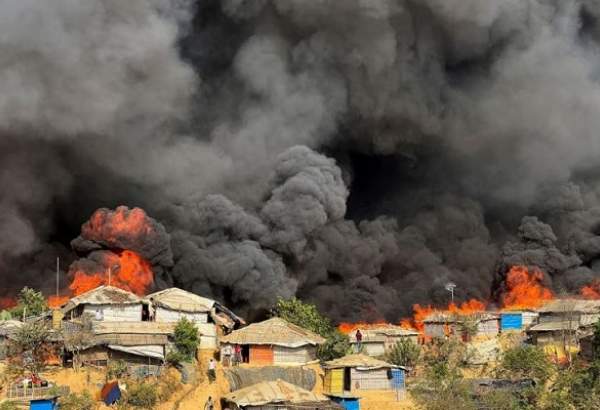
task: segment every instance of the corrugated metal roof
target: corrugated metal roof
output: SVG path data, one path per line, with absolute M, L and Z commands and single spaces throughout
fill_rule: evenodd
M 18 329 L 24 325 L 24 323 L 20 321 L 14 320 L 7 320 L 5 321 L 0 321 L 0 336 L 2 336 L 6 337 L 15 333 Z
M 133 293 L 111 286 L 100 286 L 71 299 L 62 307 L 61 312 L 66 313 L 72 310 L 78 306 L 87 304 L 92 305 L 129 305 L 141 303 L 141 299 Z
M 263 382 L 235 391 L 224 396 L 225 401 L 234 403 L 238 406 L 259 406 L 274 403 L 290 403 L 295 404 L 328 402 L 329 400 L 326 396 L 308 391 L 297 386 L 278 379 L 279 380 L 268 382 Z
M 381 360 L 376 359 L 372 357 L 362 354 L 355 354 L 351 355 L 348 355 L 325 363 L 325 367 L 330 369 L 337 368 L 351 367 L 356 368 L 376 369 L 385 368 L 400 368 L 404 369 L 403 367 L 394 365 Z
M 144 300 L 157 306 L 173 310 L 193 313 L 210 312 L 215 304 L 215 301 L 178 288 L 170 288 L 146 296 Z
M 244 345 L 248 344 L 263 345 L 276 345 L 290 347 L 298 347 L 310 344 L 311 345 L 323 344 L 326 340 L 318 335 L 308 330 L 290 323 L 280 318 L 276 317 L 265 321 L 248 325 L 248 326 L 232 332 L 232 333 L 221 338 L 222 343 L 240 344 Z
M 559 321 L 555 322 L 551 322 L 541 323 L 531 327 L 529 330 L 531 332 L 556 331 L 561 330 L 577 330 L 579 327 L 579 323 L 576 321 Z
M 557 313 L 568 312 L 591 313 L 600 313 L 600 300 L 567 299 L 556 299 L 546 304 L 537 310 L 541 313 Z

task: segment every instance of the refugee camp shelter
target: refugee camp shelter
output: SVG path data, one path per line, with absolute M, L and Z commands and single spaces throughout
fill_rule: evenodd
M 130 365 L 141 364 L 150 364 L 158 367 L 163 363 L 170 343 L 169 336 L 173 334 L 174 324 L 150 322 L 93 322 L 90 338 L 82 350 L 80 346 L 65 346 L 68 351 L 73 352 L 80 348 L 79 354 L 73 356 L 74 361 L 80 360 L 82 364 L 105 365 L 112 360 L 123 360 Z
M 362 345 L 365 354 L 375 357 L 384 355 L 387 350 L 392 348 L 399 340 L 408 339 L 418 344 L 419 333 L 413 330 L 405 329 L 401 327 L 392 325 L 382 325 L 377 327 L 373 327 L 363 330 L 361 328 L 362 338 Z M 354 348 L 354 351 L 357 351 L 356 329 L 348 335 L 350 343 Z
M 537 310 L 539 314 L 539 323 L 560 322 L 575 322 L 581 327 L 591 326 L 600 319 L 600 300 L 566 299 L 556 299 L 546 304 Z
M 7 320 L 5 321 L 0 321 L 0 360 L 4 360 L 8 352 L 9 345 L 9 341 L 16 332 L 24 323 L 20 321 L 12 320 Z
M 310 331 L 290 323 L 278 317 L 275 317 L 262 322 L 251 324 L 241 329 L 234 331 L 220 339 L 221 351 L 227 346 L 241 345 L 244 361 L 249 363 L 258 365 L 287 364 L 304 364 L 311 361 L 316 360 L 316 350 L 317 346 L 324 343 L 325 339 Z
M 522 331 L 527 329 L 534 324 L 539 316 L 538 312 L 528 311 L 505 311 L 500 313 L 500 328 L 502 332 L 511 331 Z
M 61 309 L 65 320 L 72 320 L 87 314 L 92 320 L 99 321 L 128 322 L 137 322 L 142 320 L 142 302 L 140 298 L 134 294 L 125 290 L 110 286 L 101 286 L 70 299 Z
M 496 314 L 487 312 L 481 312 L 464 315 L 454 313 L 442 312 L 437 312 L 430 315 L 423 320 L 425 337 L 438 338 L 454 335 L 459 336 L 466 340 L 471 337 L 475 338 L 484 337 L 494 337 L 499 333 L 500 327 L 500 316 Z
M 406 368 L 393 365 L 388 363 L 363 354 L 353 354 L 324 363 L 325 372 L 324 391 L 327 394 L 339 395 L 345 392 L 351 392 L 363 390 L 393 390 L 397 388 L 403 389 L 406 372 Z
M 578 323 L 574 321 L 557 321 L 555 322 L 548 322 L 540 323 L 531 327 L 527 332 L 531 339 L 532 343 L 541 347 L 548 354 L 561 360 L 569 354 L 573 354 L 579 351 L 578 333 L 580 328 Z
M 342 406 L 335 403 L 325 396 L 321 394 L 317 394 L 281 380 L 275 380 L 277 381 L 263 382 L 235 391 L 224 396 L 223 399 L 229 406 L 233 410 L 287 410 L 300 409 L 323 410 L 343 410 Z

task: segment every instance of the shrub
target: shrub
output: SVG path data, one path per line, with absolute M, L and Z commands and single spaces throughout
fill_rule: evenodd
M 20 291 L 17 305 L 11 311 L 12 316 L 20 318 L 24 316 L 36 316 L 48 310 L 46 299 L 41 292 L 35 290 L 27 287 L 25 287 Z
M 97 404 L 89 392 L 86 391 L 81 394 L 72 393 L 60 399 L 60 410 L 92 410 L 97 408 Z
M 530 378 L 540 383 L 546 382 L 552 373 L 552 365 L 545 353 L 542 349 L 536 346 L 525 345 L 512 348 L 506 351 L 503 356 L 498 369 L 498 374 L 502 377 L 506 377 L 514 379 Z
M 116 361 L 111 361 L 107 368 L 107 379 L 119 379 L 127 374 L 127 364 L 122 360 L 118 360 Z
M 150 409 L 154 408 L 158 401 L 158 392 L 155 385 L 147 383 L 141 383 L 137 384 L 130 385 L 127 394 L 127 404 L 139 408 L 146 409 Z
M 191 361 L 195 356 L 199 341 L 198 330 L 194 324 L 186 318 L 184 317 L 178 321 L 174 331 L 174 343 L 176 350 L 179 354 L 179 359 L 183 359 L 183 361 Z
M 13 402 L 9 401 L 4 401 L 6 402 L 0 403 L 0 410 L 18 410 L 18 406 Z
M 421 354 L 421 350 L 419 346 L 411 340 L 407 338 L 403 338 L 396 343 L 385 355 L 385 360 L 397 366 L 403 366 L 411 368 L 415 367 Z

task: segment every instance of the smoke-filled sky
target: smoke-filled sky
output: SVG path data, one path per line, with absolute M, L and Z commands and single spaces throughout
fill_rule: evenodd
M 297 296 L 312 301 L 337 320 L 397 319 L 408 313 L 413 303 L 447 303 L 446 282 L 456 282 L 458 298 L 494 298 L 502 287 L 502 275 L 511 264 L 537 265 L 545 271 L 547 284 L 557 291 L 572 291 L 600 277 L 600 2 L 592 0 L 99 0 L 83 2 L 74 0 L 7 0 L 0 3 L 0 270 L 14 289 L 26 284 L 50 290 L 56 255 L 67 265 L 76 257 L 69 244 L 96 208 L 141 207 L 168 231 L 173 260 L 157 278 L 158 285 L 175 285 L 217 298 L 249 315 L 267 309 L 277 296 Z

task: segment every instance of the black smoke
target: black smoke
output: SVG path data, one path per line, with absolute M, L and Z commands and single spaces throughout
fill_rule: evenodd
M 0 189 L 0 270 L 16 287 L 25 284 L 49 291 L 55 256 L 60 256 L 65 267 L 74 257 L 68 245 L 96 208 L 141 207 L 166 227 L 174 264 L 164 266 L 163 280 L 216 298 L 250 313 L 267 309 L 276 297 L 295 295 L 313 301 L 336 319 L 398 318 L 408 313 L 413 303 L 446 303 L 445 283 L 456 282 L 459 299 L 495 297 L 507 267 L 516 263 L 538 266 L 546 272 L 546 283 L 558 291 L 572 292 L 600 276 L 600 118 L 599 6 L 593 0 L 252 0 L 143 0 L 90 2 L 10 0 L 0 4 Z

